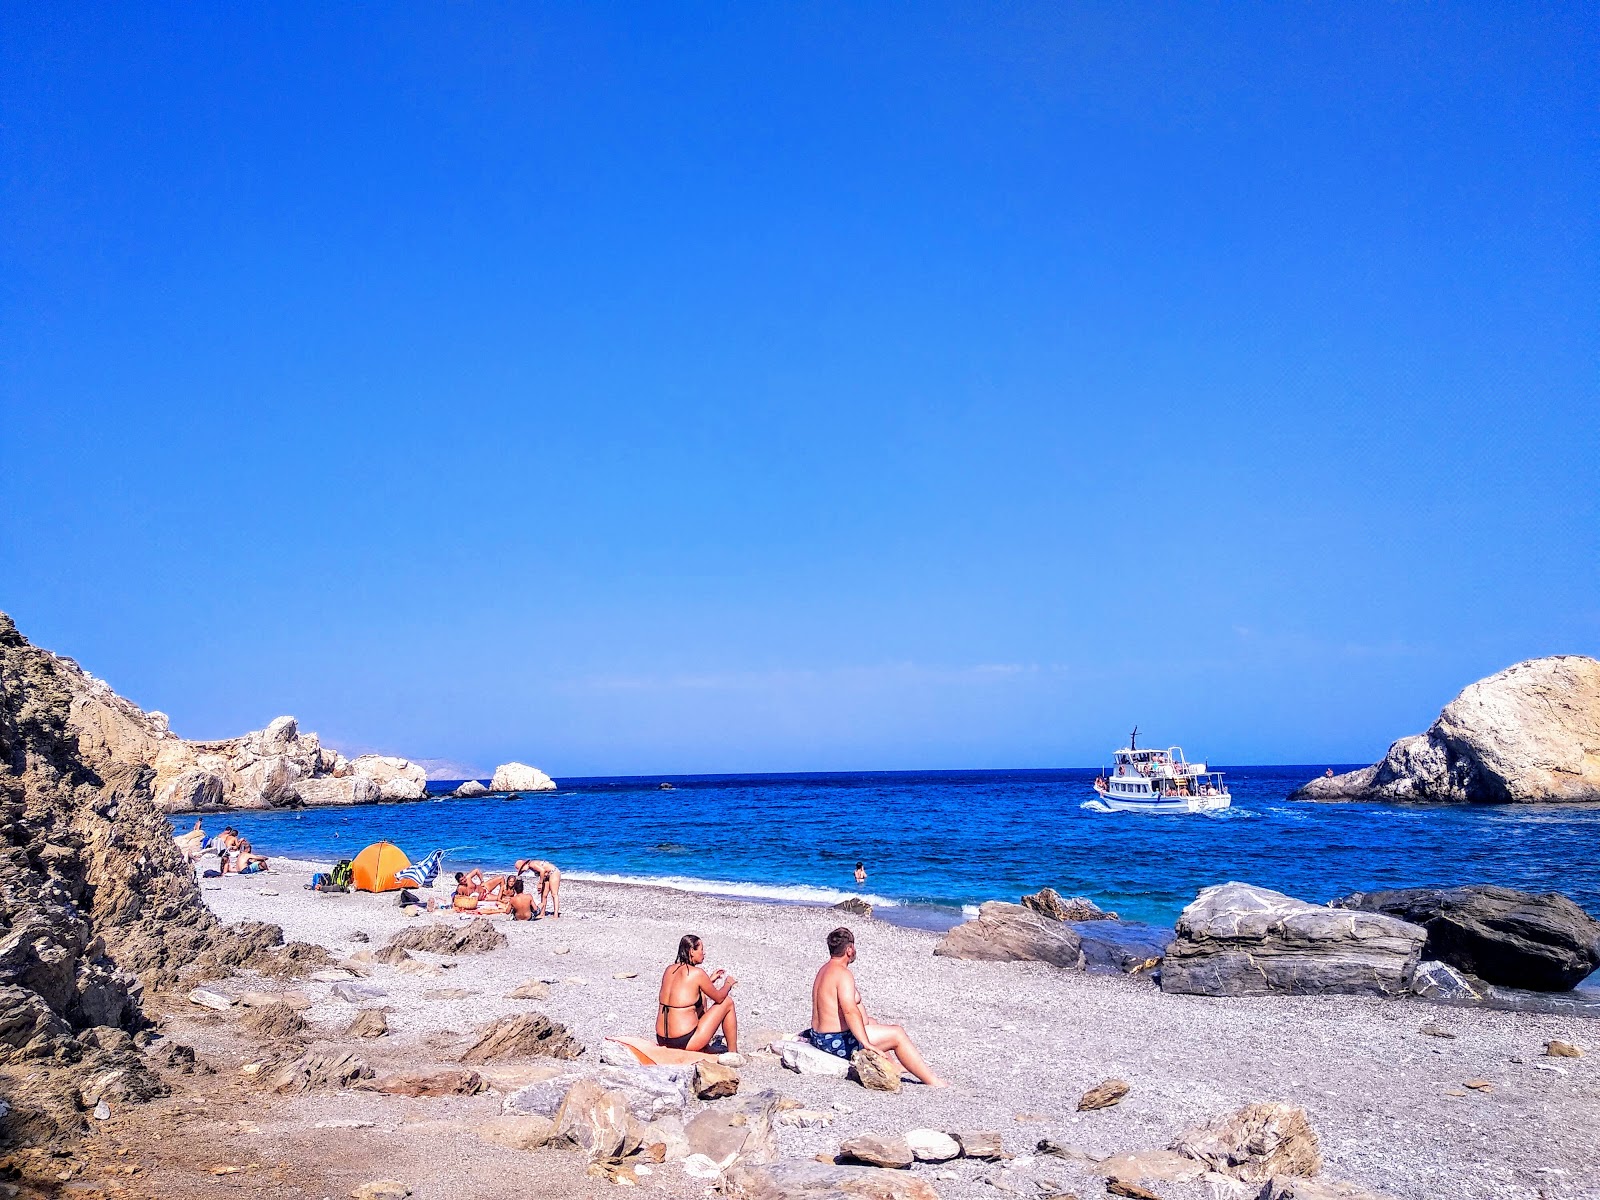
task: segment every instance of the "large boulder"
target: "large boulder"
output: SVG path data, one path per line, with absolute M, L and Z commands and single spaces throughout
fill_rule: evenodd
M 452 795 L 458 798 L 473 798 L 485 795 L 489 790 L 480 780 L 466 780 L 455 789 Z
M 981 904 L 978 918 L 953 928 L 935 947 L 934 955 L 962 959 L 993 961 L 1041 961 L 1062 967 L 1077 968 L 1083 965 L 1080 934 L 1070 925 L 1020 905 L 995 901 Z
M 1398 740 L 1378 764 L 1350 773 L 1313 780 L 1292 794 L 1291 799 L 1320 801 L 1371 800 L 1406 802 L 1551 803 L 1600 802 L 1600 661 L 1585 656 L 1565 655 L 1525 661 L 1471 685 L 1446 707 L 1427 732 Z
M 1182 913 L 1162 965 L 1161 984 L 1163 991 L 1218 996 L 1262 995 L 1272 993 L 1370 993 L 1395 996 L 1407 992 L 1427 934 L 1421 927 L 1384 914 L 1316 905 L 1244 883 L 1233 882 L 1204 889 Z
M 1539 991 L 1570 990 L 1600 966 L 1600 923 L 1566 897 L 1553 892 L 1541 895 L 1490 885 L 1469 885 L 1450 888 L 1415 888 L 1356 893 L 1333 902 L 1343 908 L 1391 915 L 1424 928 L 1428 936 L 1422 954 L 1491 983 Z
M 495 792 L 515 792 L 556 790 L 556 784 L 552 778 L 539 769 L 516 762 L 499 765 L 495 770 L 489 790 Z

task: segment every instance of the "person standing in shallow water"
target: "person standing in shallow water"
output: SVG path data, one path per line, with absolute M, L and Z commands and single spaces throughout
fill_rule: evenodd
M 831 957 L 818 972 L 813 985 L 812 1025 L 801 1035 L 818 1049 L 848 1060 L 856 1050 L 865 1047 L 893 1056 L 901 1066 L 929 1087 L 946 1087 L 948 1083 L 933 1072 L 910 1037 L 901 1026 L 871 1024 L 850 966 L 856 959 L 855 937 L 850 929 L 841 926 L 830 933 L 825 940 Z
M 862 861 L 858 861 L 855 866 L 854 875 L 855 880 L 858 885 L 864 885 L 867 879 L 867 874 Z
M 729 1052 L 738 1053 L 736 1009 L 731 994 L 738 980 L 720 969 L 709 976 L 703 969 L 705 954 L 703 942 L 697 935 L 685 934 L 680 940 L 676 959 L 664 972 L 659 990 L 656 1026 L 657 1045 L 664 1047 L 695 1051 L 704 1051 L 721 1029 Z

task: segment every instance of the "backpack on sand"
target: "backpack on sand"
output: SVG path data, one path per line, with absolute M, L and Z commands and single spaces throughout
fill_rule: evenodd
M 353 881 L 353 864 L 351 859 L 344 859 L 337 862 L 330 873 L 330 886 L 342 891 L 349 891 Z

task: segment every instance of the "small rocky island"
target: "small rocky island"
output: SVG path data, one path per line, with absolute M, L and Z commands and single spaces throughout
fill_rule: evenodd
M 1561 655 L 1522 662 L 1469 686 L 1445 708 L 1427 732 L 1397 740 L 1380 762 L 1360 770 L 1311 781 L 1291 794 L 1291 800 L 1456 803 L 1600 803 L 1600 661 L 1585 656 Z

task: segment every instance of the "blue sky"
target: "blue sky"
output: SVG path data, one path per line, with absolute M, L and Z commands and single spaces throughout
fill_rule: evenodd
M 69 654 L 192 737 L 231 736 L 288 711 L 338 745 L 488 766 L 516 757 L 559 774 L 1078 765 L 1101 763 L 1132 724 L 1219 762 L 1368 762 L 1474 679 L 1529 656 L 1600 650 L 1600 419 L 1597 414 L 1596 28 L 1585 6 L 1292 5 L 71 6 L 19 3 L 0 13 L 0 604 L 36 642 Z

